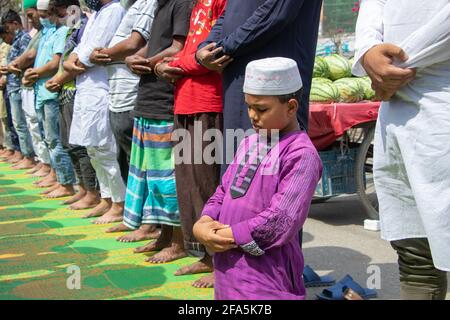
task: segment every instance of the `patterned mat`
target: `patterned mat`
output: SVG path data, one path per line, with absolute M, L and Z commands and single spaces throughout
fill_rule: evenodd
M 61 199 L 48 200 L 39 195 L 42 190 L 31 185 L 34 180 L 21 171 L 11 170 L 8 165 L 0 162 L 0 299 L 180 299 L 213 299 L 213 289 L 195 289 L 190 284 L 202 275 L 177 277 L 172 274 L 179 268 L 197 260 L 193 258 L 186 258 L 169 264 L 153 265 L 145 262 L 146 254 L 133 254 L 132 249 L 146 242 L 125 244 L 116 241 L 117 234 L 107 234 L 103 231 L 109 226 L 98 226 L 91 223 L 92 219 L 81 219 L 85 211 L 76 212 L 68 210 L 61 204 Z M 79 283 L 81 288 L 77 289 Z

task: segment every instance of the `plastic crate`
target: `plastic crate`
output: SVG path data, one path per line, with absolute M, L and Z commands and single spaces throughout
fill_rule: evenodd
M 344 153 L 340 149 L 319 152 L 319 154 L 323 164 L 323 173 L 315 192 L 315 197 L 328 197 L 346 193 L 356 193 L 355 174 L 355 164 L 359 148 L 353 148 L 351 149 L 347 149 Z

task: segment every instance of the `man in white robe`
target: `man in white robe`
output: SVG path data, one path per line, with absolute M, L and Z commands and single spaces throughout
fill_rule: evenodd
M 95 11 L 89 19 L 80 42 L 64 65 L 67 71 L 78 73 L 76 80 L 76 90 L 73 118 L 70 133 L 69 144 L 85 146 L 99 182 L 101 195 L 103 201 L 84 217 L 91 217 L 102 216 L 94 222 L 100 224 L 112 223 L 122 220 L 126 188 L 120 173 L 120 169 L 117 159 L 117 149 L 115 140 L 110 126 L 108 110 L 108 100 L 109 86 L 107 70 L 104 66 L 96 66 L 88 60 L 95 48 L 106 47 L 111 41 L 125 14 L 125 10 L 117 0 L 89 0 L 85 3 L 90 9 Z
M 380 206 L 381 233 L 383 238 L 391 242 L 399 257 L 401 295 L 402 299 L 445 299 L 447 288 L 447 273 L 450 269 L 450 0 L 362 0 L 356 31 L 356 54 L 353 74 L 361 76 L 367 74 L 372 78 L 374 88 L 383 100 L 378 120 L 375 140 L 374 169 L 375 183 Z

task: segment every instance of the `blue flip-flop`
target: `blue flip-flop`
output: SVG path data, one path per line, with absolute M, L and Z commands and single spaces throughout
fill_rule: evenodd
M 303 275 L 304 283 L 305 287 L 309 288 L 310 287 L 324 287 L 333 285 L 337 281 L 330 276 L 320 276 L 308 265 L 304 267 Z
M 345 300 L 345 293 L 346 289 L 350 288 L 351 289 L 358 294 L 365 300 L 377 297 L 377 293 L 375 289 L 364 288 L 354 281 L 350 275 L 347 275 L 337 283 L 331 287 L 323 290 L 321 294 L 316 295 L 318 299 L 323 300 Z

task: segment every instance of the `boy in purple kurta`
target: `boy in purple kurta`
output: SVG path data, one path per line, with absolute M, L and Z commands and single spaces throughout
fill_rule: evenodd
M 209 251 L 214 252 L 215 282 L 215 298 L 220 300 L 237 299 L 305 299 L 305 290 L 302 278 L 304 262 L 298 238 L 298 232 L 302 227 L 306 219 L 314 191 L 321 176 L 321 162 L 316 150 L 305 132 L 301 131 L 296 116 L 302 87 L 302 83 L 296 62 L 285 58 L 271 58 L 251 62 L 247 67 L 244 89 L 250 119 L 257 133 L 248 137 L 242 141 L 235 158 L 224 175 L 220 186 L 204 208 L 202 217 L 194 227 L 194 233 L 199 241 L 204 244 Z

